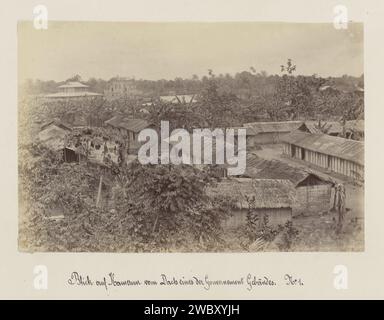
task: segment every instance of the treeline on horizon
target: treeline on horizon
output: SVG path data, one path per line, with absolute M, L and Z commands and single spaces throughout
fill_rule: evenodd
M 268 92 L 274 90 L 279 79 L 285 75 L 279 74 L 269 75 L 266 71 L 257 72 L 252 66 L 249 71 L 245 71 L 239 72 L 234 75 L 228 73 L 216 75 L 213 70 L 208 70 L 208 74 L 201 77 L 193 75 L 189 78 L 176 77 L 172 80 L 161 79 L 157 80 L 132 79 L 138 90 L 142 91 L 144 96 L 148 97 L 166 95 L 197 94 L 201 92 L 206 86 L 209 81 L 214 77 L 221 91 L 231 94 L 234 94 L 241 98 L 247 99 L 262 93 Z M 104 93 L 108 83 L 112 78 L 107 80 L 99 78 L 92 77 L 87 80 L 82 79 L 81 75 L 74 75 L 74 76 L 59 82 L 52 80 L 28 79 L 21 83 L 21 92 L 28 94 L 44 94 L 57 92 L 59 86 L 69 81 L 79 81 L 89 86 L 90 91 L 100 93 Z M 348 91 L 357 86 L 364 89 L 364 75 L 358 77 L 347 75 L 343 75 L 339 77 L 321 77 L 315 74 L 310 76 L 298 75 L 291 75 L 300 78 L 310 80 L 317 79 L 317 86 L 328 85 Z
M 147 118 L 151 123 L 159 124 L 161 120 L 171 120 L 180 127 L 189 128 L 203 126 L 212 127 L 239 126 L 246 122 L 259 121 L 316 120 L 334 120 L 341 121 L 359 119 L 364 119 L 364 75 L 356 77 L 346 75 L 339 77 L 332 77 L 324 78 L 317 75 L 308 76 L 296 75 L 296 66 L 290 58 L 285 64 L 280 66 L 281 70 L 280 75 L 269 75 L 265 72 L 257 72 L 254 68 L 232 75 L 215 74 L 213 70 L 208 70 L 207 75 L 200 78 L 196 75 L 189 79 L 176 78 L 175 80 L 134 80 L 137 89 L 142 91 L 142 95 L 138 97 L 125 97 L 112 101 L 103 98 L 81 103 L 77 101 L 71 108 L 68 101 L 64 103 L 65 109 L 60 101 L 46 101 L 40 103 L 43 108 L 49 104 L 49 108 L 44 112 L 56 117 L 62 113 L 84 113 L 86 109 L 91 114 L 103 115 L 103 122 L 109 116 L 120 113 Z M 76 75 L 59 83 L 52 81 L 26 81 L 20 92 L 32 96 L 57 91 L 57 86 L 67 81 L 80 81 L 90 86 L 89 90 L 102 93 L 107 85 L 108 81 L 99 79 L 82 80 L 80 75 Z M 160 95 L 179 95 L 182 94 L 194 94 L 197 100 L 192 104 L 181 100 L 177 106 L 170 103 L 166 103 L 157 99 Z M 149 106 L 144 104 L 146 96 L 152 102 Z M 139 113 L 144 108 L 147 114 Z

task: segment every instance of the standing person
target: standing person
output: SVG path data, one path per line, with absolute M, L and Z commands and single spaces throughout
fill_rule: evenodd
M 341 232 L 343 225 L 345 214 L 345 205 L 346 197 L 345 186 L 342 184 L 337 184 L 335 188 L 335 194 L 334 207 L 337 211 L 338 212 L 338 216 L 337 233 Z
M 106 142 L 104 143 L 103 154 L 103 160 L 104 162 L 106 158 L 108 153 L 108 148 Z

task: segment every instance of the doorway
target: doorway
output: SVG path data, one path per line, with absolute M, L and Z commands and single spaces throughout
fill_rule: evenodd
M 296 149 L 294 145 L 291 145 L 291 157 L 295 158 L 293 157 L 295 157 Z

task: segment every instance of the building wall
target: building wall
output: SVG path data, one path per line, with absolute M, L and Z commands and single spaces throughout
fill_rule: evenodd
M 283 153 L 288 156 L 293 158 L 300 159 L 325 169 L 338 173 L 357 180 L 361 180 L 364 179 L 364 166 L 358 164 L 348 160 L 342 159 L 338 157 L 332 156 L 309 150 L 287 143 L 285 143 L 283 147 Z
M 347 176 L 358 180 L 359 179 L 363 179 L 364 177 L 364 167 L 356 163 L 336 157 L 330 156 L 329 163 L 329 168 L 330 170 Z
M 293 215 L 296 216 L 301 214 L 308 215 L 313 215 L 328 211 L 331 206 L 331 184 L 323 184 L 325 185 L 304 186 L 296 188 L 296 199 L 295 203 L 293 207 Z

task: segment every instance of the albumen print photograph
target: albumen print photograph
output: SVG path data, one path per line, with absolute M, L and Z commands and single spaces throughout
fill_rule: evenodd
M 18 21 L 18 122 L 19 252 L 295 252 L 364 251 L 364 56 L 362 23 L 349 23 L 347 29 L 338 29 L 331 23 L 255 22 L 96 22 L 50 21 L 47 30 L 35 29 L 32 21 Z

